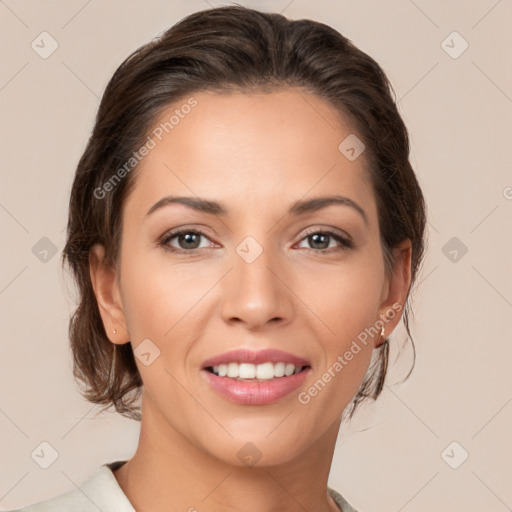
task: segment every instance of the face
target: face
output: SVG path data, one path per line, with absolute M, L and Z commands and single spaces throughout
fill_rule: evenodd
M 144 410 L 161 425 L 216 458 L 241 466 L 240 448 L 250 441 L 262 457 L 260 464 L 276 464 L 297 458 L 321 438 L 338 419 L 358 389 L 369 365 L 371 354 L 380 337 L 380 316 L 394 309 L 394 317 L 384 323 L 386 337 L 396 325 L 408 285 L 406 257 L 391 278 L 386 277 L 380 241 L 376 202 L 363 157 L 348 159 L 338 146 L 352 131 L 331 106 L 310 93 L 285 90 L 264 94 L 194 94 L 196 105 L 159 139 L 152 132 L 155 145 L 138 166 L 133 189 L 124 204 L 121 250 L 115 271 L 109 274 L 100 266 L 92 266 L 93 281 L 107 332 L 121 331 L 111 339 L 115 343 L 131 342 L 136 354 L 146 354 L 136 361 L 144 383 Z M 164 124 L 179 106 L 173 105 L 154 126 Z

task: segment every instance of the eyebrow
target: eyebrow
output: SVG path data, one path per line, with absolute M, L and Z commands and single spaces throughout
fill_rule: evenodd
M 359 213 L 368 227 L 369 223 L 367 215 L 361 206 L 351 199 L 347 197 L 339 195 L 331 195 L 333 196 L 319 197 L 307 200 L 301 200 L 294 203 L 289 209 L 288 214 L 295 216 L 318 211 L 332 205 L 338 205 L 351 207 Z M 220 216 L 229 214 L 227 209 L 217 202 L 194 197 L 180 196 L 168 196 L 161 199 L 150 208 L 146 214 L 148 216 L 158 210 L 171 204 L 181 204 L 202 213 Z

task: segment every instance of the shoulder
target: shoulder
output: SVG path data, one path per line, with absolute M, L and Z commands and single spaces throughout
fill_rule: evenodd
M 359 512 L 349 504 L 343 497 L 343 496 L 333 489 L 329 487 L 328 486 L 328 491 L 330 495 L 338 506 L 342 512 Z
M 11 512 L 66 512 L 70 510 L 78 510 L 81 512 L 98 512 L 99 509 L 103 512 L 136 512 L 119 486 L 113 472 L 118 467 L 124 463 L 124 461 L 116 461 L 102 466 L 80 486 L 70 491 L 66 492 L 48 500 L 31 505 L 25 507 Z
M 96 512 L 100 510 L 104 512 L 136 512 L 118 484 L 113 472 L 126 461 L 117 461 L 110 463 L 104 464 L 80 486 L 72 490 L 45 501 L 33 504 L 11 512 L 66 512 L 70 510 L 80 510 L 80 512 Z M 329 493 L 342 512 L 358 512 L 339 493 L 332 488 L 328 488 Z

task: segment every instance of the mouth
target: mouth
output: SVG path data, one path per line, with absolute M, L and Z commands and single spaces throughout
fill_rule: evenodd
M 226 377 L 232 379 L 246 381 L 267 381 L 295 375 L 311 367 L 308 365 L 295 365 L 291 363 L 277 362 L 278 363 L 266 362 L 257 365 L 249 363 L 243 363 L 231 362 L 229 363 L 206 367 L 205 370 L 219 377 Z
M 235 350 L 210 359 L 204 362 L 201 369 L 201 375 L 220 396 L 234 403 L 244 405 L 263 405 L 272 403 L 284 398 L 298 388 L 311 372 L 311 365 L 307 360 L 285 352 L 276 350 L 263 350 L 258 352 L 246 350 Z

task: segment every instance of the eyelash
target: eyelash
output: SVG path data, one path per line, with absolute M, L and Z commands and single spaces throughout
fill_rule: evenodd
M 185 254 L 185 253 L 194 254 L 204 248 L 186 249 L 180 249 L 170 246 L 169 242 L 173 239 L 185 234 L 191 234 L 191 233 L 202 236 L 209 239 L 208 235 L 199 229 L 181 229 L 183 230 L 172 231 L 167 233 L 159 240 L 158 245 L 162 247 L 169 252 Z M 337 241 L 342 247 L 333 247 L 326 249 L 320 249 L 306 248 L 311 251 L 325 253 L 337 252 L 346 250 L 353 249 L 354 245 L 352 241 L 344 237 L 333 231 L 327 230 L 320 230 L 319 229 L 308 231 L 305 235 L 299 242 L 302 242 L 303 240 L 316 234 L 327 235 Z
M 326 249 L 310 249 L 311 251 L 328 253 L 341 251 L 344 250 L 353 249 L 354 245 L 352 241 L 348 238 L 346 238 L 335 232 L 328 229 L 324 230 L 313 229 L 305 233 L 301 241 L 305 239 L 316 234 L 327 235 L 337 241 L 342 247 L 334 247 Z

